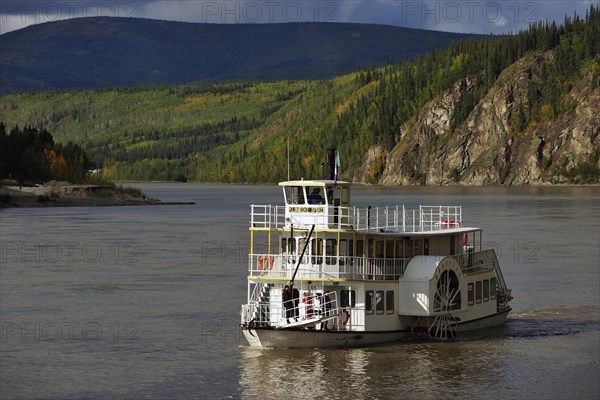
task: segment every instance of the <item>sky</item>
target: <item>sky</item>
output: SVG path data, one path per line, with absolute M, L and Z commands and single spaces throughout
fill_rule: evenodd
M 147 18 L 177 21 L 209 23 L 273 23 L 296 22 L 343 22 L 372 23 L 452 32 L 486 34 L 503 34 L 518 31 L 537 21 L 562 21 L 566 15 L 572 16 L 575 11 L 583 17 L 591 4 L 600 5 L 600 0 L 498 0 L 494 1 L 480 0 L 261 0 L 147 0 L 143 1 L 127 0 L 0 0 L 0 34 L 36 24 L 74 18 L 102 16 Z

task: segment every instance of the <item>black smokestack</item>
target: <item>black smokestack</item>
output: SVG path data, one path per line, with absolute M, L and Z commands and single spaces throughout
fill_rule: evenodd
M 334 148 L 329 148 L 331 149 L 327 149 L 327 178 L 325 179 L 334 180 L 335 176 L 335 155 L 336 149 Z

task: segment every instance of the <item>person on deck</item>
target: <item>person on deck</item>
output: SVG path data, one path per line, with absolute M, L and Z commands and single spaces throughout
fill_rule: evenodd
M 282 293 L 282 299 L 286 314 L 286 321 L 289 325 L 289 318 L 293 318 L 294 316 L 294 304 L 292 296 L 292 293 L 288 285 L 286 285 Z

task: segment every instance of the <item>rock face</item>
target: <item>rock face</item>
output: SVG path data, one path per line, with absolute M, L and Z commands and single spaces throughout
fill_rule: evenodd
M 592 164 L 600 168 L 600 138 L 600 86 L 593 87 L 591 74 L 578 81 L 569 93 L 573 107 L 557 117 L 530 125 L 518 133 L 514 127 L 513 119 L 520 108 L 527 105 L 530 87 L 537 84 L 544 64 L 553 62 L 552 51 L 523 58 L 502 72 L 496 83 L 460 126 L 451 133 L 451 121 L 462 96 L 473 87 L 475 78 L 467 78 L 455 83 L 453 87 L 425 105 L 416 117 L 401 126 L 400 139 L 396 146 L 387 154 L 379 147 L 370 151 L 363 160 L 363 166 L 353 180 L 357 182 L 369 182 L 364 173 L 374 164 L 373 154 L 377 153 L 381 159 L 385 159 L 383 170 L 375 182 L 385 185 L 445 185 L 458 184 L 481 185 L 527 185 L 564 183 L 566 179 L 561 173 L 583 163 Z

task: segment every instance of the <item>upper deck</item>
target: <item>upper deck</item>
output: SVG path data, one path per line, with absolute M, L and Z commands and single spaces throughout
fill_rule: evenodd
M 307 229 L 314 225 L 316 229 L 354 230 L 359 232 L 382 233 L 428 233 L 452 230 L 459 232 L 473 230 L 462 226 L 462 206 L 420 206 L 416 209 L 408 209 L 401 205 L 394 206 L 357 208 L 350 205 L 350 184 L 346 182 L 322 181 L 290 181 L 280 183 L 284 190 L 285 206 L 267 205 L 251 205 L 251 214 L 250 229 Z

